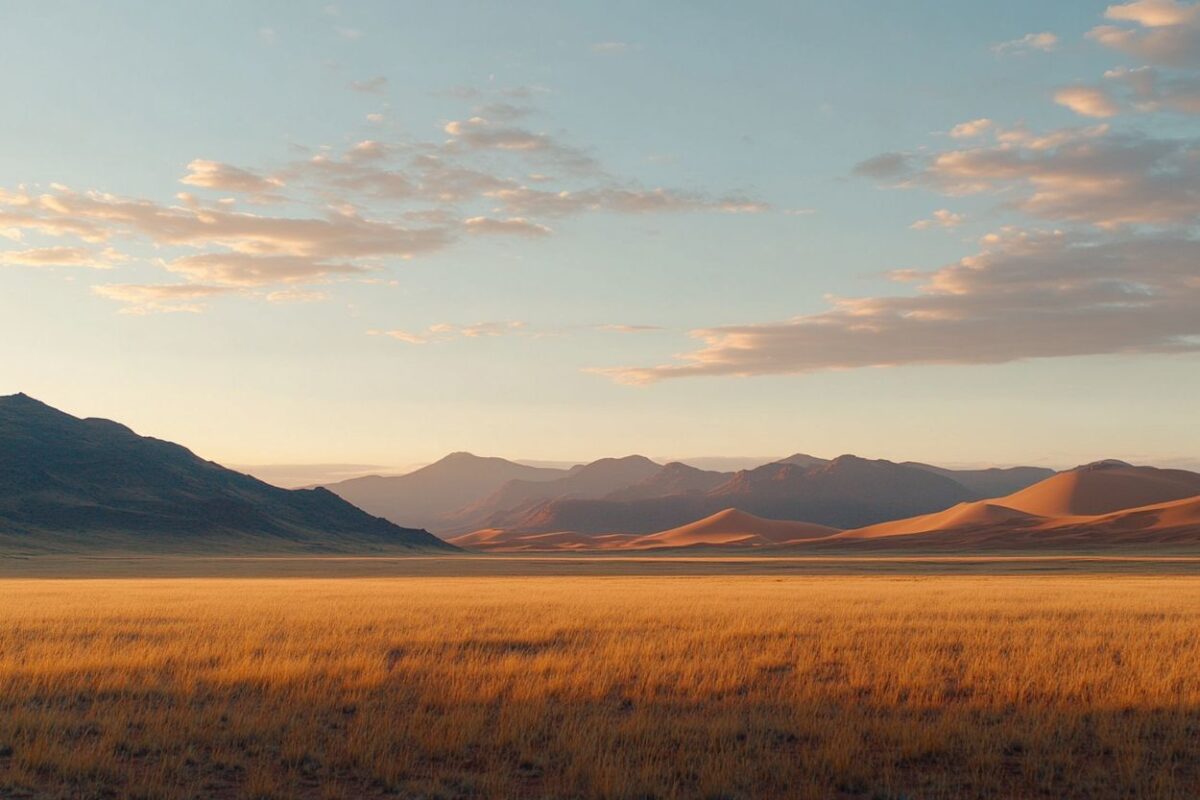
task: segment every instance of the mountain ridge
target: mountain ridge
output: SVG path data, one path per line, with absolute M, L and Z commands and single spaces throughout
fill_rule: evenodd
M 200 458 L 182 445 L 139 435 L 123 424 L 107 419 L 74 417 L 21 393 L 0 398 L 0 547 L 23 550 L 87 551 L 112 547 L 155 550 L 333 552 L 364 551 L 450 551 L 455 549 L 423 530 L 404 528 L 364 512 L 325 489 L 285 490 Z

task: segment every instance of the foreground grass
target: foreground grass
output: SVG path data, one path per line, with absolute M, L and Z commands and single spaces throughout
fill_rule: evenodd
M 227 797 L 732 798 L 1197 797 L 1200 788 L 1200 578 L 976 577 L 924 578 L 746 577 L 0 581 L 0 797 Z

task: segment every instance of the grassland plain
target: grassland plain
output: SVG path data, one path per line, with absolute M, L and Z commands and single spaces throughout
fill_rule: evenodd
M 1183 576 L 592 576 L 585 577 L 39 579 L 0 580 L 0 797 L 335 798 L 399 796 L 433 798 L 1190 798 L 1200 795 L 1200 578 Z

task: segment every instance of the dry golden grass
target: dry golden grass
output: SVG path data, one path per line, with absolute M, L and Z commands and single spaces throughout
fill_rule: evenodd
M 1200 797 L 1200 578 L 971 577 L 789 577 L 88 580 L 0 581 L 0 797 L 217 797 L 743 798 Z

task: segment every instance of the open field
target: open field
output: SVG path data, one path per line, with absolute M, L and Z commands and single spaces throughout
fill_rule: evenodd
M 464 554 L 449 556 L 329 556 L 59 555 L 13 555 L 0 553 L 0 578 L 298 578 L 505 577 L 722 576 L 1005 575 L 1200 575 L 1200 554 L 1151 554 L 1135 551 L 1124 554 L 922 554 L 833 555 L 693 554 L 666 553 L 641 555 L 583 554 Z
M 781 575 L 357 578 L 8 579 L 0 581 L 0 797 L 192 797 L 869 798 L 1191 798 L 1200 793 L 1200 577 L 1121 575 L 881 575 L 860 576 Z

